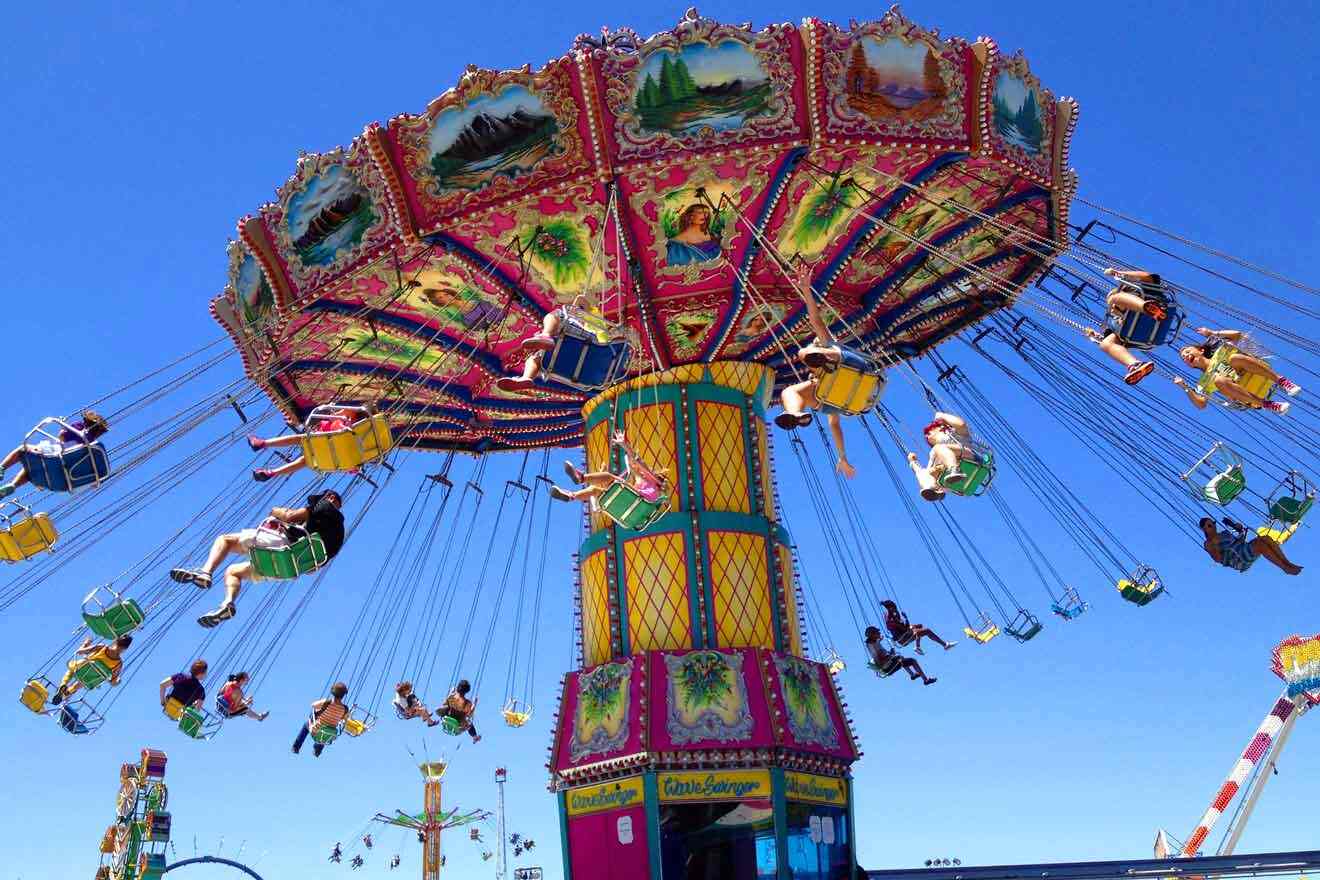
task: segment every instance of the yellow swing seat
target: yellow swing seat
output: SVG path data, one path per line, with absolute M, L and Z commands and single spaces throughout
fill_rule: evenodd
M 48 515 L 44 513 L 32 514 L 30 509 L 15 502 L 0 503 L 0 560 L 11 563 L 23 562 L 43 552 L 52 551 L 59 535 Z
M 884 372 L 873 359 L 840 345 L 841 358 L 838 363 L 814 372 L 817 380 L 815 392 L 818 403 L 825 408 L 850 416 L 862 415 L 872 410 L 883 393 L 886 383 Z
M 358 737 L 363 735 L 375 726 L 376 719 L 369 711 L 357 705 L 353 705 L 342 723 L 343 732 L 351 737 Z
M 974 625 L 963 628 L 967 637 L 981 644 L 986 644 L 1002 633 L 1000 627 L 987 615 L 982 613 Z
M 394 439 L 386 415 L 372 414 L 365 407 L 342 405 L 329 405 L 315 408 L 306 420 L 306 429 L 301 442 L 302 452 L 306 465 L 313 470 L 322 473 L 353 471 L 386 455 L 394 447 Z M 363 417 L 348 427 L 332 431 L 318 431 L 316 426 L 332 419 L 342 419 L 354 415 Z
M 1217 369 L 1227 364 L 1232 355 L 1240 353 L 1240 349 L 1224 342 L 1213 353 L 1197 384 L 1198 392 L 1208 397 L 1215 395 L 1217 391 L 1214 381 Z M 1273 380 L 1262 374 L 1241 374 L 1236 384 L 1254 398 L 1262 402 L 1269 399 L 1277 386 Z M 1233 408 L 1246 408 L 1241 404 L 1231 401 L 1224 401 L 1224 405 Z
M 1147 605 L 1165 592 L 1165 588 L 1157 572 L 1149 566 L 1142 565 L 1129 577 L 1118 581 L 1117 586 L 1122 598 L 1140 607 Z
M 48 713 L 47 704 L 50 693 L 55 687 L 52 681 L 44 677 L 34 677 L 25 684 L 20 696 L 20 703 L 35 714 L 43 715 Z
M 519 700 L 511 698 L 503 707 L 502 716 L 507 726 L 514 728 L 521 728 L 531 719 L 533 712 L 531 705 Z

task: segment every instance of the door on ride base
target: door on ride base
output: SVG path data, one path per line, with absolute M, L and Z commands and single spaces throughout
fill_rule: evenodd
M 569 820 L 569 847 L 572 880 L 646 880 L 650 875 L 645 807 L 640 804 L 634 807 L 573 817 Z

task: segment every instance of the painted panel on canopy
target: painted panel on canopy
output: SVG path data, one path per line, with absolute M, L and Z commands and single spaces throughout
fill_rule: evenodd
M 602 60 L 604 123 L 618 160 L 625 163 L 689 151 L 792 143 L 804 138 L 805 118 L 802 106 L 801 45 L 796 27 L 774 24 L 759 32 L 702 18 L 691 9 L 673 31 L 656 34 L 633 53 L 610 52 Z
M 1038 252 L 1052 252 L 1054 247 L 1049 235 L 1047 196 L 1042 193 L 1038 198 L 1009 208 L 992 216 L 991 220 L 979 223 L 953 240 L 940 243 L 937 254 L 929 254 L 921 265 L 927 273 L 948 275 L 971 263 L 979 263 L 996 251 L 1017 247 Z
M 754 748 L 772 746 L 772 727 L 757 653 L 751 648 L 665 652 L 663 657 L 652 655 L 649 702 L 650 743 L 653 749 L 705 748 Z
M 476 253 L 487 272 L 498 272 L 517 285 L 527 298 L 546 311 L 570 302 L 581 293 L 610 317 L 620 313 L 620 270 L 614 221 L 608 217 L 608 204 L 602 187 L 592 182 L 581 182 L 557 193 L 457 221 L 445 230 L 447 234 Z M 626 303 L 627 268 L 622 273 Z
M 561 736 L 554 763 L 555 771 L 637 752 L 644 747 L 641 717 L 645 714 L 644 675 L 651 658 L 644 656 L 610 662 L 569 674 L 560 713 L 565 722 L 560 725 Z
M 987 146 L 992 153 L 1047 185 L 1052 182 L 1052 178 L 1057 109 L 1053 94 L 1041 86 L 1038 79 L 1032 74 L 1024 57 L 1020 53 L 1011 57 L 996 57 L 990 69 L 989 94 L 984 111 L 986 115 L 985 128 L 989 134 Z
M 226 330 L 237 346 L 246 370 L 252 375 L 256 374 L 260 366 L 268 362 L 274 353 L 269 339 L 279 336 L 282 323 L 276 308 L 275 293 L 257 259 L 242 241 L 231 240 L 227 246 L 228 271 L 226 289 L 211 303 L 211 314 Z
M 527 67 L 499 72 L 469 66 L 456 86 L 432 102 L 423 114 L 395 116 L 383 135 L 387 153 L 401 171 L 397 180 L 419 236 L 439 231 L 447 217 L 522 197 L 590 170 L 590 162 L 583 145 L 591 139 L 584 97 L 570 58 L 555 59 L 535 74 Z
M 874 140 L 903 137 L 963 148 L 971 143 L 970 126 L 976 121 L 975 96 L 976 63 L 968 42 L 957 38 L 942 40 L 937 32 L 925 31 L 893 8 L 878 22 L 854 23 L 846 31 L 828 23 L 814 22 L 820 46 L 820 110 L 826 137 Z

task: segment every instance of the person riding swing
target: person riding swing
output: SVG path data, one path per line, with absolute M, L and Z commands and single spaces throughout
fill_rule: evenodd
M 1242 524 L 1226 517 L 1223 521 L 1232 531 L 1217 530 L 1214 520 L 1209 517 L 1203 517 L 1198 524 L 1205 537 L 1202 547 L 1210 558 L 1219 564 L 1244 574 L 1262 556 L 1289 576 L 1299 575 L 1304 568 L 1291 562 L 1284 552 L 1282 546 L 1272 537 L 1261 535 L 1248 539 L 1248 531 Z
M 1173 383 L 1183 390 L 1198 409 L 1204 409 L 1215 392 L 1221 393 L 1232 405 L 1252 409 L 1264 409 L 1284 415 L 1291 406 L 1285 401 L 1268 400 L 1269 391 L 1276 387 L 1292 398 L 1301 393 L 1301 386 L 1277 373 L 1266 360 L 1250 352 L 1246 334 L 1238 330 L 1213 330 L 1203 327 L 1196 330 L 1207 340 L 1200 345 L 1188 345 L 1180 349 L 1179 354 L 1184 363 L 1202 373 L 1202 379 L 1193 387 L 1180 376 L 1173 378 Z M 1257 388 L 1264 387 L 1264 393 L 1253 393 L 1248 384 Z
M 1141 270 L 1121 270 L 1112 267 L 1104 269 L 1104 274 L 1115 279 L 1118 284 L 1106 297 L 1107 314 L 1112 316 L 1122 324 L 1127 324 L 1133 315 L 1144 315 L 1156 322 L 1166 322 L 1170 316 L 1168 298 L 1164 283 L 1159 275 Z M 1124 383 L 1135 386 L 1156 369 L 1153 361 L 1137 359 L 1128 348 L 1138 345 L 1134 341 L 1123 338 L 1118 330 L 1108 326 L 1105 330 L 1088 329 L 1084 331 L 1089 338 L 1096 342 L 1104 353 L 1126 368 Z
M 939 501 L 944 499 L 947 488 L 956 490 L 966 478 L 960 471 L 960 461 L 982 462 L 982 456 L 971 446 L 971 433 L 965 420 L 959 416 L 943 412 L 936 412 L 933 419 L 923 430 L 923 435 L 930 448 L 927 464 L 922 468 L 915 452 L 909 452 L 907 458 L 919 485 L 921 497 L 928 501 Z
M 901 668 L 907 671 L 911 680 L 922 679 L 924 686 L 936 683 L 937 679 L 927 675 L 915 658 L 906 657 L 894 651 L 889 650 L 884 644 L 880 630 L 872 625 L 865 629 L 865 643 L 870 659 L 870 665 L 881 677 L 887 677 Z
M 623 431 L 616 431 L 611 438 L 611 446 L 622 451 L 624 458 L 624 471 L 621 476 L 609 471 L 583 472 L 571 462 L 565 461 L 565 470 L 570 479 L 583 488 L 567 491 L 556 485 L 549 486 L 549 496 L 560 501 L 589 501 L 599 497 L 616 484 L 625 484 L 644 500 L 651 503 L 659 502 L 665 490 L 665 479 L 638 456 Z

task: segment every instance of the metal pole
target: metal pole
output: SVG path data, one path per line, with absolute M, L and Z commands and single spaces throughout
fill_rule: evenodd
M 1220 855 L 1232 855 L 1260 796 L 1268 780 L 1273 774 L 1277 761 L 1285 746 L 1298 718 L 1306 711 L 1307 698 L 1303 693 L 1294 699 L 1295 709 L 1281 728 L 1271 751 L 1245 801 L 1240 814 L 1230 830 L 1230 835 L 1221 849 Z
M 494 774 L 498 790 L 497 827 L 498 844 L 496 867 L 496 880 L 505 880 L 507 871 L 507 839 L 505 819 L 505 812 L 504 789 L 507 773 L 505 768 L 499 766 Z

